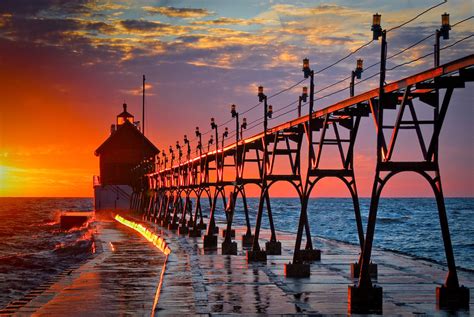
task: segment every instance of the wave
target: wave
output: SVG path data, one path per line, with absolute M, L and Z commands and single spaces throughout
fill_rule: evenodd
M 384 223 L 399 223 L 404 222 L 412 218 L 409 216 L 401 216 L 399 217 L 377 217 L 377 222 Z

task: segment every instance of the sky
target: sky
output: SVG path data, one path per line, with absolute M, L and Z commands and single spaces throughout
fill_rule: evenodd
M 98 174 L 99 163 L 93 152 L 109 135 L 110 127 L 125 101 L 137 120 L 141 120 L 141 75 L 146 74 L 146 136 L 160 149 L 167 148 L 185 135 L 192 136 L 197 125 L 207 132 L 211 116 L 220 124 L 230 119 L 230 105 L 234 103 L 241 113 L 257 104 L 256 87 L 263 84 L 267 96 L 289 87 L 302 79 L 301 60 L 308 56 L 312 69 L 321 70 L 371 39 L 371 15 L 377 12 L 382 15 L 382 27 L 389 30 L 441 1 L 416 0 L 384 1 L 299 1 L 255 0 L 173 1 L 1 0 L 0 8 L 0 196 L 92 196 L 92 176 Z M 440 138 L 440 163 L 445 196 L 474 196 L 473 107 L 473 83 L 468 83 L 465 89 L 456 89 Z M 440 26 L 440 14 L 449 12 L 452 25 L 474 14 L 472 0 L 446 2 L 406 25 L 388 33 L 388 55 L 393 54 L 434 32 Z M 355 168 L 360 196 L 369 196 L 373 180 L 375 161 L 375 128 L 371 118 L 364 118 L 358 137 L 355 155 Z M 354 55 L 326 71 L 315 74 L 316 90 L 347 77 L 354 68 L 356 59 L 363 58 L 366 66 L 379 60 L 380 43 L 375 41 Z M 420 177 L 407 174 L 395 177 L 387 186 L 386 196 L 431 196 L 430 188 Z M 432 67 L 433 60 L 430 56 L 388 72 L 387 81 L 393 81 Z M 432 51 L 433 38 L 388 61 L 388 68 L 412 60 Z M 474 37 L 442 51 L 441 63 L 474 53 Z M 452 27 L 449 40 L 442 41 L 443 47 L 473 34 L 474 18 Z M 338 182 L 327 180 L 314 192 L 315 196 L 348 197 L 348 192 Z M 403 131 L 400 156 L 403 160 L 419 152 L 412 134 Z M 300 85 L 271 100 L 276 112 L 299 97 Z M 348 96 L 347 90 L 316 102 L 315 108 L 320 109 Z M 355 87 L 358 93 L 377 86 L 378 76 Z M 245 114 L 249 122 L 261 117 L 263 109 L 257 107 Z M 284 185 L 270 191 L 273 196 L 292 196 Z M 269 122 L 271 126 L 296 117 L 295 111 Z M 316 98 L 349 85 L 345 81 L 321 93 Z M 364 72 L 362 78 L 367 78 L 378 71 L 376 67 Z M 248 136 L 261 132 L 261 125 L 244 133 Z M 419 105 L 420 115 L 430 115 L 425 106 Z

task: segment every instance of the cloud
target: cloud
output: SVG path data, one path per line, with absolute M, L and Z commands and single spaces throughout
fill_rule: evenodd
M 229 18 L 228 18 L 229 17 L 222 17 L 215 19 L 211 20 L 199 21 L 194 21 L 190 24 L 197 25 L 215 26 L 224 25 L 255 25 L 262 24 L 266 21 L 265 20 L 256 18 L 252 19 Z
M 109 2 L 105 3 L 100 3 L 93 1 L 95 2 L 90 2 L 86 4 L 86 7 L 90 8 L 92 10 L 97 12 L 108 11 L 124 10 L 128 8 L 128 6 L 121 4 Z
M 269 67 L 273 67 L 285 65 L 289 66 L 293 66 L 298 65 L 298 64 L 301 60 L 301 56 L 298 55 L 299 52 L 295 52 L 283 51 L 279 54 L 274 54 L 276 55 L 272 58 L 272 62 L 267 66 Z
M 269 14 L 274 15 L 286 16 L 291 17 L 312 17 L 316 15 L 328 15 L 351 16 L 360 12 L 357 10 L 343 6 L 338 5 L 328 4 L 310 7 L 298 7 L 294 5 L 286 4 L 278 4 L 271 7 Z
M 126 89 L 121 90 L 119 91 L 126 95 L 137 96 L 142 96 L 142 86 L 136 88 Z M 145 92 L 146 96 L 153 96 L 156 94 L 149 91 L 153 90 L 153 85 L 148 83 L 146 83 L 145 86 Z
M 208 16 L 214 14 L 214 13 L 206 9 L 198 8 L 186 8 L 168 7 L 160 6 L 158 7 L 146 6 L 142 8 L 148 13 L 151 14 L 156 14 L 163 15 L 168 17 L 177 18 L 200 18 Z
M 0 3 L 0 13 L 10 13 L 16 15 L 27 16 L 37 15 L 43 12 L 61 12 L 65 14 L 81 14 L 88 13 L 91 11 L 87 6 L 88 0 L 77 0 L 73 1 L 67 0 L 33 0 L 35 1 L 27 0 L 2 0 Z
M 191 26 L 173 25 L 156 21 L 150 21 L 142 19 L 138 20 L 129 19 L 117 22 L 118 34 L 127 34 L 128 36 L 143 37 L 152 37 L 181 36 L 192 33 L 193 31 L 200 30 L 202 27 L 195 26 Z
M 60 18 L 36 18 L 0 16 L 0 37 L 6 38 L 12 40 L 24 42 L 33 42 L 38 44 L 60 46 L 73 43 L 75 47 L 90 44 L 94 37 L 100 35 L 109 35 L 117 33 L 115 26 L 101 21 L 91 21 L 79 19 L 69 18 L 64 19 Z
M 200 67 L 210 67 L 227 69 L 231 69 L 235 67 L 236 62 L 241 61 L 242 54 L 221 53 L 216 56 L 213 56 L 209 58 L 202 57 L 195 60 L 188 61 L 188 64 Z
M 268 35 L 251 32 L 247 32 L 226 28 L 213 28 L 204 33 L 182 36 L 177 39 L 182 41 L 186 47 L 198 49 L 218 49 L 234 47 L 240 47 L 259 46 L 271 43 L 274 38 L 273 35 L 267 34 Z
M 124 20 L 119 22 L 121 26 L 130 31 L 154 31 L 158 29 L 163 28 L 170 25 L 167 25 L 160 22 L 155 22 L 144 20 Z

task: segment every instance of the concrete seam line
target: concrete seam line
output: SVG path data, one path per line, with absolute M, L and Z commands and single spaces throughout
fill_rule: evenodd
M 142 225 L 132 221 L 126 219 L 117 214 L 114 218 L 116 221 L 138 232 L 150 242 L 159 250 L 166 256 L 165 260 L 161 271 L 159 283 L 157 289 L 154 300 L 153 306 L 150 315 L 153 316 L 157 305 L 158 304 L 165 273 L 166 268 L 169 254 L 172 252 L 166 241 L 161 237 L 148 229 Z

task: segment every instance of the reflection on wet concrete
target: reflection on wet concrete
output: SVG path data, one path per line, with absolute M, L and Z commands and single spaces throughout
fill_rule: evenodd
M 169 256 L 158 304 L 152 313 L 156 316 L 216 315 L 237 314 L 245 315 L 268 314 L 302 314 L 347 315 L 347 286 L 355 282 L 350 276 L 349 264 L 357 259 L 359 250 L 357 246 L 319 238 L 314 239 L 315 246 L 322 250 L 322 261 L 311 264 L 311 277 L 304 279 L 284 278 L 283 264 L 291 261 L 294 238 L 292 234 L 280 233 L 278 237 L 282 244 L 282 256 L 268 256 L 268 263 L 247 263 L 244 252 L 240 248 L 237 256 L 222 255 L 220 250 L 203 253 L 202 238 L 187 238 L 151 224 L 147 225 L 167 240 L 172 252 Z M 85 315 L 89 316 L 118 315 L 149 315 L 153 308 L 154 298 L 165 257 L 148 242 L 131 230 L 119 228 L 113 223 L 100 223 L 99 236 L 103 251 L 92 260 L 52 286 L 19 312 L 27 314 L 34 312 L 38 315 Z M 376 282 L 384 287 L 384 313 L 388 315 L 411 315 L 416 314 L 445 315 L 435 308 L 435 286 L 443 282 L 446 274 L 445 268 L 433 263 L 381 250 L 374 250 L 373 258 L 379 266 L 379 276 Z M 474 287 L 474 273 L 459 271 L 460 280 L 468 287 Z M 270 233 L 265 232 L 261 236 L 263 245 Z M 236 237 L 245 232 L 244 228 L 237 228 Z M 474 311 L 474 302 L 471 298 L 471 312 Z M 469 315 L 468 311 L 457 315 Z
M 268 256 L 267 264 L 257 263 L 248 264 L 240 244 L 238 256 L 221 255 L 221 251 L 203 252 L 202 239 L 196 238 L 181 237 L 169 231 L 155 227 L 167 241 L 173 251 L 169 259 L 174 263 L 168 265 L 157 313 L 166 316 L 204 314 L 224 315 L 229 314 L 253 315 L 258 314 L 300 314 L 347 315 L 347 286 L 355 282 L 350 276 L 350 264 L 358 258 L 359 246 L 318 238 L 313 239 L 316 247 L 322 250 L 322 261 L 311 264 L 311 277 L 306 279 L 284 278 L 283 265 L 291 261 L 294 238 L 293 234 L 279 233 L 279 239 L 282 243 L 283 256 Z M 384 286 L 384 314 L 391 315 L 421 314 L 436 315 L 445 313 L 436 310 L 435 299 L 435 288 L 437 283 L 441 284 L 444 280 L 446 272 L 443 267 L 433 263 L 394 253 L 380 250 L 374 250 L 374 259 L 379 265 L 379 277 L 376 283 Z M 474 287 L 474 273 L 460 271 L 460 280 L 468 287 Z M 269 233 L 262 234 L 262 245 L 269 237 Z M 236 237 L 245 232 L 244 228 L 237 228 Z M 469 315 L 468 311 L 458 315 Z M 471 312 L 474 307 L 471 299 Z M 222 241 L 220 236 L 218 246 Z
M 153 308 L 155 293 L 160 279 L 160 275 L 165 256 L 152 245 L 134 231 L 115 222 L 99 222 L 96 242 L 101 245 L 102 251 L 93 259 L 61 280 L 20 310 L 19 313 L 32 313 L 36 315 L 77 316 L 133 315 L 150 315 Z

